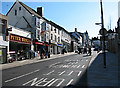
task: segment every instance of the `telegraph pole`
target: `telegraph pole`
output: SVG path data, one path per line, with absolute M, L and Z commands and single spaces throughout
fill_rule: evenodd
M 105 33 L 104 28 L 105 30 L 104 26 L 103 13 L 103 11 L 102 0 L 100 0 L 101 10 L 101 21 L 102 25 L 101 25 L 103 36 L 102 34 L 103 40 L 103 48 L 104 60 L 104 68 L 106 68 L 106 59 L 105 46 Z

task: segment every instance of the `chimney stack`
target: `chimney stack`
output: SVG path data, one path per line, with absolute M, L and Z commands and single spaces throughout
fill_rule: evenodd
M 43 7 L 38 7 L 37 9 L 37 13 L 41 16 L 43 16 Z
M 75 32 L 77 32 L 77 28 L 75 28 Z

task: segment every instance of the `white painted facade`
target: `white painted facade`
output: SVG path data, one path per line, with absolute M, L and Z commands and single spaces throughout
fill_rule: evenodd
M 50 26 L 49 32 L 50 34 L 49 39 L 53 45 L 51 45 L 50 49 L 52 55 L 53 53 L 56 54 L 59 52 L 61 53 L 61 51 L 60 47 L 58 48 L 57 49 L 58 46 L 56 45 L 61 44 L 62 44 L 61 41 L 61 30 L 53 25 L 51 24 L 50 24 L 49 28 Z
M 10 45 L 9 47 L 10 43 L 10 36 L 11 34 L 23 37 L 31 39 L 31 32 L 26 31 L 22 29 L 9 25 L 8 27 L 13 29 L 11 30 L 13 31 L 9 31 L 8 42 L 8 48 L 7 48 L 9 53 L 10 49 L 9 51 L 10 47 Z
M 61 43 L 61 30 L 60 30 L 52 25 L 50 25 L 50 31 L 49 29 L 50 35 L 50 39 L 52 42 L 53 44 L 53 41 L 57 43 L 55 44 L 59 43 L 57 42 Z M 58 38 L 59 36 L 60 40 L 58 42 Z M 52 35 L 52 40 L 51 37 L 51 33 Z M 55 35 L 56 37 L 56 42 L 55 39 Z M 58 33 L 59 30 L 59 35 Z M 56 29 L 56 33 L 55 31 Z M 52 29 L 52 30 L 51 31 L 51 29 Z
M 49 26 L 48 22 L 44 19 L 38 14 L 36 13 L 38 12 L 34 12 L 30 7 L 28 7 L 22 3 L 22 4 L 18 1 L 16 1 L 16 2 L 8 14 L 9 24 L 15 27 L 17 27 L 23 30 L 31 32 L 31 37 L 32 39 L 36 39 L 40 42 L 46 43 L 45 42 L 49 43 L 49 28 L 46 27 L 50 27 Z M 33 44 L 32 43 L 31 48 L 33 51 L 34 49 Z M 41 32 L 43 31 L 46 32 L 42 34 Z M 35 49 L 37 49 L 36 47 Z
M 32 15 L 20 4 L 17 0 L 16 3 L 9 13 L 8 13 L 7 17 L 8 15 L 8 21 L 9 25 L 13 25 L 12 26 L 20 28 L 25 30 L 29 30 L 30 32 L 31 28 L 28 27 L 28 23 L 24 20 L 26 19 L 32 27 L 32 21 L 33 23 Z M 15 9 L 17 12 L 16 16 L 15 14 Z M 21 10 L 18 9 L 21 8 Z M 23 17 L 24 15 L 25 19 Z
M 9 31 L 9 34 L 13 34 L 21 36 L 27 38 L 31 38 L 31 33 L 22 29 L 15 27 L 14 27 L 10 25 L 8 26 L 9 28 L 12 27 L 12 31 Z
M 69 34 L 63 30 L 62 31 L 62 41 L 63 41 L 69 44 L 71 43 L 71 38 L 70 34 Z

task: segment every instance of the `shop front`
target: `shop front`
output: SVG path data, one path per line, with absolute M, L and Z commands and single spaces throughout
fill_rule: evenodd
M 64 41 L 62 41 L 63 45 L 63 48 L 66 54 L 68 51 L 68 43 Z
M 63 44 L 61 43 L 57 43 L 57 54 L 62 54 Z
M 10 34 L 9 39 L 10 40 L 9 43 L 9 51 L 8 52 L 9 56 L 14 57 L 14 59 L 19 60 L 26 59 L 30 59 L 31 57 L 31 51 L 30 53 L 31 47 L 31 39 L 23 37 L 18 35 L 12 34 Z
M 50 54 L 57 54 L 57 42 L 51 40 L 50 45 Z
M 72 51 L 71 50 L 70 44 L 68 42 L 66 47 L 68 52 Z
M 1 40 L 0 41 L 0 63 L 6 63 L 7 61 L 7 50 L 8 42 Z
M 50 52 L 49 51 L 49 46 L 51 46 L 47 43 L 45 43 L 37 41 L 35 43 L 34 41 L 35 51 L 36 52 L 39 54 L 42 53 L 43 49 L 45 52 L 46 53 Z

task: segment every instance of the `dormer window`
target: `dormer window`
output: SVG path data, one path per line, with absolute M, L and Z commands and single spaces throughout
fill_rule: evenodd
M 19 7 L 19 11 L 21 11 L 21 7 Z
M 17 14 L 17 10 L 15 10 L 15 17 Z

